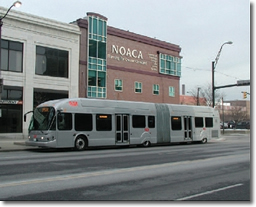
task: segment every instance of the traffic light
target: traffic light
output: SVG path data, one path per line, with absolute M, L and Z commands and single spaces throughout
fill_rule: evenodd
M 243 92 L 243 98 L 246 99 L 247 97 L 247 92 Z

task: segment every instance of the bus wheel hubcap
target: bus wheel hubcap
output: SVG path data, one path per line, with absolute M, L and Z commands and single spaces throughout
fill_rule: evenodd
M 79 149 L 83 149 L 85 144 L 84 140 L 82 139 L 78 139 L 76 143 L 77 148 Z

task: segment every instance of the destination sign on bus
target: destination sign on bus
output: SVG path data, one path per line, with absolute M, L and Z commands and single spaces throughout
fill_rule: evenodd
M 100 115 L 99 118 L 102 119 L 107 119 L 109 117 L 106 115 Z
M 49 112 L 49 108 L 47 107 L 43 107 L 42 110 L 42 112 Z

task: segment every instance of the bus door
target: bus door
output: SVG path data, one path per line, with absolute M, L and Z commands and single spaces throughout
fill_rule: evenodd
M 115 134 L 116 144 L 129 144 L 130 137 L 129 134 L 129 115 L 125 114 L 116 114 L 116 132 Z
M 72 114 L 70 113 L 59 113 L 57 116 L 57 146 L 60 147 L 73 147 L 74 143 L 73 139 L 74 131 L 72 131 Z
M 193 137 L 192 132 L 192 117 L 190 116 L 186 116 L 182 117 L 184 118 L 184 140 L 192 140 Z

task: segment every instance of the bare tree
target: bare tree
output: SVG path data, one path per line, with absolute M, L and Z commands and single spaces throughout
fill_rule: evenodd
M 194 100 L 195 105 L 208 105 L 206 104 L 206 100 L 203 96 L 202 98 L 201 91 L 201 87 L 196 87 L 198 88 L 193 89 L 190 91 L 189 92 L 192 96 Z
M 201 93 L 201 95 L 204 99 L 205 97 L 206 103 L 207 106 L 211 106 L 213 105 L 212 94 L 212 87 L 211 83 L 209 83 L 205 86 L 202 86 L 200 91 Z M 225 94 L 223 93 L 218 92 L 220 91 L 215 91 L 215 100 L 220 103 L 222 97 L 225 97 Z
M 231 115 L 231 116 L 236 123 L 242 121 L 243 121 L 247 119 L 247 114 L 245 109 L 244 111 L 244 107 L 238 106 L 233 106 L 231 110 L 230 109 Z

